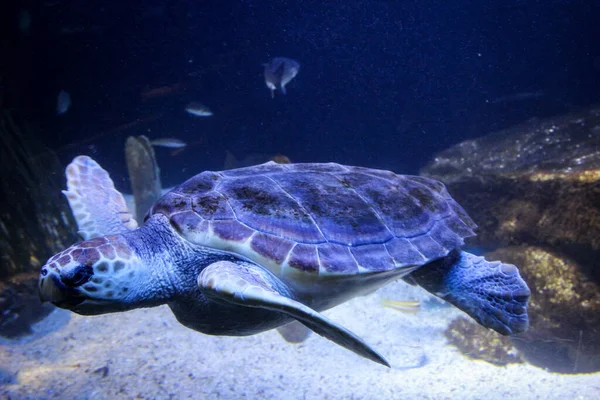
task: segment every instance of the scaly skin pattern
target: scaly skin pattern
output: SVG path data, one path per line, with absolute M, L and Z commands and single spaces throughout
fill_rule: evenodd
M 74 261 L 86 264 L 93 264 L 101 260 L 106 262 L 107 266 L 130 260 L 133 255 L 126 242 L 123 240 L 122 235 L 108 235 L 78 243 L 50 258 L 46 265 L 50 269 L 57 269 L 57 267 L 63 267 Z
M 163 304 L 174 294 L 176 286 L 180 284 L 179 278 L 170 276 L 176 273 L 175 268 L 166 268 L 169 264 L 178 262 L 172 258 L 178 255 L 184 258 L 189 254 L 179 254 L 187 251 L 180 238 L 165 230 L 169 227 L 162 218 L 155 218 L 153 222 L 140 229 L 123 234 L 109 235 L 88 240 L 77 244 L 51 258 L 42 269 L 39 286 L 42 299 L 51 301 L 60 307 L 67 308 L 81 314 L 98 314 Z M 176 236 L 174 241 L 162 240 L 166 237 Z
M 209 300 L 200 290 L 197 283 L 198 276 L 205 267 L 220 260 L 244 263 L 233 255 L 192 244 L 179 236 L 163 215 L 154 215 L 141 228 L 125 234 L 109 235 L 79 243 L 51 258 L 42 269 L 39 287 L 42 300 L 52 302 L 56 305 L 84 315 L 93 315 L 168 304 L 182 324 L 198 331 L 209 334 L 248 335 L 270 329 L 289 321 L 289 316 L 255 307 L 246 307 Z M 290 291 L 281 290 L 291 297 Z
M 136 270 L 130 266 L 140 263 L 139 259 L 133 252 L 122 235 L 109 235 L 78 243 L 52 257 L 42 269 L 42 278 L 49 277 L 59 289 L 65 289 L 64 303 L 57 301 L 57 306 L 73 306 L 86 297 L 95 298 L 101 298 L 106 300 L 127 298 L 132 285 L 135 281 Z M 43 284 L 47 284 L 47 279 L 40 279 L 40 290 L 44 290 Z

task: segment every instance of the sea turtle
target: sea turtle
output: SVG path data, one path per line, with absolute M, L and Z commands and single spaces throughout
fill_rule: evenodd
M 530 291 L 514 265 L 492 262 L 460 250 L 464 238 L 473 235 L 475 225 L 465 212 L 450 196 L 442 183 L 425 177 L 397 175 L 387 171 L 333 164 L 278 164 L 273 162 L 229 171 L 200 173 L 161 197 L 146 215 L 144 223 L 138 228 L 107 172 L 88 156 L 78 156 L 67 169 L 68 187 L 66 194 L 85 240 L 52 257 L 41 269 L 39 287 L 41 299 L 80 314 L 91 315 L 168 304 L 176 317 L 183 325 L 206 334 L 221 335 L 252 335 L 296 320 L 336 343 L 364 357 L 388 366 L 387 361 L 357 336 L 319 313 L 359 295 L 368 293 L 400 277 L 419 285 L 463 310 L 481 324 L 505 335 L 525 331 L 528 325 L 527 306 Z

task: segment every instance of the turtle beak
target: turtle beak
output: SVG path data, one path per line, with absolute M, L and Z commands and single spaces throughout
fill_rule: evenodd
M 40 276 L 39 285 L 39 294 L 41 302 L 50 302 L 61 308 L 71 309 L 82 303 L 85 299 L 75 288 L 68 287 L 63 284 L 59 275 L 53 271 L 49 271 L 47 268 L 43 268 Z
M 52 276 L 53 275 L 47 275 L 45 276 L 40 276 L 38 288 L 39 292 L 40 299 L 42 303 L 47 302 L 52 302 L 61 297 L 61 293 L 59 289 L 57 283 L 56 285 Z

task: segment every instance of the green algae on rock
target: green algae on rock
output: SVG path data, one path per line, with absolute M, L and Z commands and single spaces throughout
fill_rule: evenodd
M 502 366 L 515 363 L 524 363 L 523 359 L 509 337 L 499 335 L 476 324 L 463 317 L 459 317 L 452 321 L 444 332 L 444 334 L 450 344 L 456 347 L 465 355 L 473 359 L 485 361 L 497 365 Z

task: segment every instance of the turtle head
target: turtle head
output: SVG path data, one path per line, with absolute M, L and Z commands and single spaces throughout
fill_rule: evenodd
M 151 272 L 122 235 L 109 235 L 81 242 L 54 256 L 42 267 L 39 282 L 39 291 L 41 300 L 50 302 L 59 307 L 71 310 L 79 314 L 92 315 L 126 310 L 147 305 L 150 294 L 144 292 L 150 286 Z

